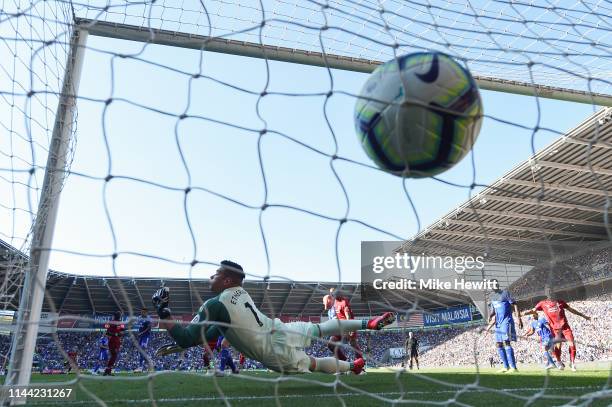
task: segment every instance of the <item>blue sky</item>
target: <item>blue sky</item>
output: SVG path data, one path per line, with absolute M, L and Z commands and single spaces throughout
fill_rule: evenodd
M 440 178 L 465 187 L 450 186 L 435 180 L 407 180 L 404 184 L 417 212 L 412 209 L 401 179 L 374 169 L 339 160 L 334 161 L 335 176 L 328 156 L 335 153 L 342 157 L 371 165 L 359 144 L 352 125 L 355 97 L 368 75 L 321 68 L 233 56 L 101 38 L 89 36 L 80 86 L 73 170 L 63 190 L 50 265 L 53 269 L 77 274 L 184 277 L 207 277 L 215 267 L 203 265 L 187 266 L 193 259 L 211 262 L 229 258 L 241 263 L 251 276 L 268 275 L 306 281 L 358 281 L 361 240 L 387 240 L 392 237 L 352 221 L 339 227 L 339 222 L 303 212 L 307 211 L 337 220 L 347 216 L 406 239 L 470 197 L 470 183 L 489 184 L 532 154 L 532 143 L 538 150 L 559 137 L 558 133 L 531 128 L 550 128 L 562 133 L 575 126 L 594 111 L 594 106 L 482 91 L 486 116 L 474 152 Z M 0 24 L 0 121 L 4 137 L 0 137 L 0 238 L 20 248 L 30 228 L 28 195 L 35 211 L 44 171 L 39 169 L 31 180 L 27 172 L 33 164 L 43 167 L 57 103 L 54 95 L 61 83 L 65 49 L 62 43 L 31 49 L 26 42 L 6 40 L 19 34 L 52 39 L 54 27 L 30 21 L 38 31 L 28 33 L 24 19 L 9 19 Z M 404 17 L 389 21 L 404 39 L 414 36 L 413 50 L 420 50 L 441 34 L 454 43 L 451 51 L 465 51 L 471 65 L 529 82 L 524 58 L 540 59 L 546 65 L 535 65 L 538 76 L 563 86 L 568 78 L 583 86 L 572 74 L 587 66 L 596 77 L 604 78 L 606 60 L 588 55 L 561 59 L 559 44 L 587 54 L 601 52 L 587 45 L 602 32 L 570 33 L 554 15 L 536 16 L 550 23 L 535 25 L 543 39 L 557 32 L 559 42 L 542 41 L 535 46 L 523 24 L 480 19 L 499 34 L 496 39 L 505 51 L 493 48 L 479 56 L 479 46 L 490 47 L 493 38 L 464 29 L 473 25 L 466 14 L 436 9 L 408 13 L 401 3 L 390 2 Z M 207 34 L 201 9 L 195 2 L 190 13 L 167 2 L 146 21 L 147 11 L 137 4 L 128 11 L 127 22 Z M 259 2 L 227 4 L 210 11 L 217 35 L 252 27 Z M 374 58 L 386 57 L 390 48 L 331 29 L 326 44 L 334 51 Z M 266 25 L 266 39 L 318 49 L 318 30 Z M 286 18 L 323 25 L 321 10 L 312 2 L 309 7 L 284 9 L 283 2 L 270 2 L 267 18 Z M 389 37 L 372 23 L 377 10 L 367 10 L 371 22 L 360 33 L 388 43 Z M 328 24 L 358 30 L 347 14 L 337 13 Z M 448 32 L 433 32 L 430 25 L 408 21 L 435 18 Z M 257 29 L 231 37 L 258 41 Z M 105 185 L 103 178 L 112 173 L 141 181 L 114 179 Z M 123 19 L 127 10 L 121 8 L 102 18 Z M 221 194 L 254 209 L 235 204 L 198 188 Z M 29 99 L 23 96 L 30 90 L 46 90 Z M 598 16 L 593 13 L 583 24 L 596 24 Z M 284 206 L 258 210 L 264 202 Z M 260 167 L 258 145 L 265 174 L 265 188 Z M 560 68 L 550 76 L 545 74 L 555 64 Z M 211 78 L 189 79 L 198 72 Z M 184 188 L 194 188 L 185 202 Z M 113 264 L 110 257 L 115 251 L 121 253 Z M 317 153 L 297 143 L 303 143 L 325 154 Z M 119 58 L 119 54 L 133 55 L 139 58 Z M 183 112 L 193 117 L 178 121 Z M 507 49 L 521 51 L 520 59 Z M 107 106 L 102 101 L 112 97 L 114 101 Z M 335 91 L 327 102 L 324 94 Z M 261 139 L 258 131 L 269 130 Z M 86 16 L 98 15 L 92 8 Z M 608 83 L 594 80 L 593 86 Z M 268 96 L 258 96 L 266 88 Z
M 268 269 L 259 224 L 260 210 L 243 207 L 198 190 L 191 191 L 183 207 L 188 177 L 180 156 L 175 134 L 180 142 L 192 184 L 228 196 L 247 205 L 258 207 L 264 203 L 264 190 L 257 149 L 259 140 L 267 188 L 267 203 L 293 206 L 334 218 L 343 218 L 348 206 L 339 183 L 330 168 L 330 159 L 269 132 L 260 139 L 257 131 L 263 128 L 278 131 L 328 154 L 334 154 L 333 136 L 322 115 L 326 111 L 338 144 L 338 156 L 370 164 L 356 139 L 352 120 L 354 97 L 335 93 L 326 104 L 323 96 L 264 96 L 250 95 L 203 78 L 189 82 L 189 77 L 140 61 L 118 58 L 94 50 L 103 49 L 117 53 L 138 53 L 143 45 L 130 42 L 90 37 L 81 81 L 76 149 L 72 170 L 90 176 L 123 175 L 180 189 L 173 191 L 139 182 L 115 179 L 108 183 L 72 174 L 63 191 L 54 244 L 57 249 L 104 257 L 95 257 L 53 252 L 51 268 L 79 274 L 184 277 L 207 277 L 214 268 L 203 265 L 193 267 L 172 263 L 199 260 L 215 262 L 227 258 L 242 263 L 249 274 L 280 276 L 296 280 L 316 281 L 359 280 L 359 245 L 362 240 L 390 240 L 390 236 L 350 222 L 340 228 L 338 251 L 341 278 L 336 263 L 335 241 L 339 223 L 290 209 L 269 208 L 260 215 L 271 261 Z M 486 118 L 473 153 L 477 183 L 488 184 L 531 155 L 532 138 L 538 150 L 560 135 L 541 130 L 535 133 L 490 119 L 494 117 L 532 128 L 537 124 L 537 103 L 541 112 L 539 126 L 565 132 L 594 111 L 592 106 L 483 91 Z M 348 218 L 357 219 L 406 239 L 418 231 L 418 220 L 406 197 L 400 178 L 347 162 L 335 161 L 335 168 L 347 192 L 350 205 Z M 192 50 L 148 45 L 139 57 L 191 73 L 201 73 L 259 94 L 265 87 L 266 63 L 262 60 L 210 53 L 202 55 Z M 406 186 L 423 228 L 468 198 L 469 189 L 449 186 L 434 180 L 407 180 Z M 327 69 L 276 62 L 269 62 L 269 92 L 294 93 L 325 93 L 332 88 Z M 332 71 L 334 90 L 357 94 L 368 75 L 354 72 Z M 472 156 L 468 156 L 457 166 L 440 178 L 466 186 L 472 182 Z M 181 120 L 120 101 L 120 98 L 179 116 L 185 112 L 239 125 L 254 131 L 246 131 L 194 118 Z M 140 255 L 121 254 L 113 265 L 109 255 L 116 250 Z M 88 99 L 105 100 L 111 96 L 116 100 L 109 105 Z M 160 257 L 169 261 L 146 258 L 139 254 Z M 104 202 L 108 205 L 110 219 L 105 215 Z M 111 154 L 106 154 L 105 137 Z M 186 211 L 192 228 L 187 227 Z M 112 239 L 110 223 L 116 236 Z

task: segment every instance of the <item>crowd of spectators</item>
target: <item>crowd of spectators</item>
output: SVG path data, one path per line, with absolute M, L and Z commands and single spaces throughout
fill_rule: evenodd
M 543 282 L 550 281 L 555 281 L 560 283 L 555 287 L 555 290 L 574 287 L 595 281 L 612 278 L 612 249 L 607 248 L 593 251 L 570 257 L 566 259 L 559 259 L 557 263 L 536 266 L 512 284 L 509 289 L 516 298 L 524 298 L 534 294 L 541 294 L 536 291 L 543 289 Z
M 493 333 L 483 333 L 484 324 L 467 326 L 449 327 L 415 331 L 420 344 L 420 367 L 459 366 L 488 366 L 491 359 L 497 361 Z M 571 306 L 594 318 L 590 322 L 568 313 L 569 322 L 573 329 L 578 349 L 577 358 L 580 362 L 612 359 L 612 339 L 610 335 L 612 328 L 612 296 L 608 295 L 586 301 L 572 301 Z M 98 342 L 104 332 L 60 332 L 56 335 L 41 336 L 37 342 L 34 368 L 41 372 L 58 373 L 65 370 L 66 354 L 76 351 L 78 367 L 84 371 L 90 370 L 95 366 L 99 348 Z M 384 330 L 379 332 L 359 332 L 358 343 L 365 355 L 369 365 L 399 365 L 403 360 L 389 358 L 389 348 L 403 348 L 408 330 Z M 203 347 L 194 347 L 184 353 L 158 357 L 153 356 L 156 349 L 171 340 L 166 332 L 153 332 L 147 353 L 154 370 L 204 370 Z M 123 339 L 119 358 L 116 367 L 117 371 L 134 371 L 140 367 L 140 356 L 135 340 L 129 335 Z M 519 339 L 514 348 L 519 364 L 541 362 L 541 353 L 536 337 L 522 338 L 524 331 L 518 332 Z M 331 356 L 325 338 L 313 341 L 306 353 L 316 357 Z M 10 343 L 10 336 L 0 336 L 0 351 L 6 364 Z M 243 369 L 265 368 L 258 362 L 247 359 Z M 354 357 L 349 348 L 345 350 L 350 359 Z M 217 359 L 216 352 L 212 359 L 214 365 Z M 567 361 L 567 346 L 563 356 Z M 238 359 L 238 353 L 234 352 L 234 358 Z M 524 317 L 525 327 L 528 321 Z
M 421 366 L 474 366 L 476 361 L 480 367 L 488 366 L 491 358 L 495 363 L 499 363 L 494 343 L 495 341 L 493 332 L 483 332 L 483 326 L 456 329 L 447 329 L 440 331 L 435 344 L 432 345 L 429 351 L 423 353 L 420 358 Z M 586 301 L 577 301 L 571 302 L 572 307 L 592 317 L 592 321 L 587 321 L 570 313 L 566 313 L 569 323 L 573 330 L 577 347 L 577 363 L 604 360 L 610 360 L 612 356 L 612 339 L 610 335 L 612 328 L 612 302 L 609 296 Z M 527 318 L 523 318 L 525 325 L 523 332 L 517 329 L 518 341 L 513 344 L 517 361 L 522 364 L 542 363 L 542 355 L 536 335 L 526 338 L 522 337 L 527 328 Z M 563 360 L 568 361 L 568 346 L 563 346 Z M 447 339 L 443 338 L 453 331 L 453 336 Z
M 163 332 L 153 332 L 146 353 L 149 359 L 145 364 L 145 369 L 162 370 L 203 370 L 212 366 L 204 366 L 204 347 L 193 347 L 184 352 L 161 357 L 154 357 L 155 350 L 171 341 L 167 333 Z M 66 354 L 70 352 L 77 352 L 77 363 L 80 369 L 92 370 L 97 362 L 99 350 L 99 341 L 104 332 L 61 332 L 56 335 L 60 345 Z M 66 358 L 58 348 L 57 342 L 53 336 L 39 337 L 35 359 L 38 370 L 42 372 L 54 372 L 64 369 Z M 118 360 L 115 366 L 115 371 L 135 371 L 141 368 L 140 357 L 141 351 L 137 345 L 137 339 L 127 334 L 123 339 Z M 247 360 L 243 368 L 259 368 L 264 367 L 255 361 Z M 214 367 L 217 357 L 216 351 L 211 359 Z

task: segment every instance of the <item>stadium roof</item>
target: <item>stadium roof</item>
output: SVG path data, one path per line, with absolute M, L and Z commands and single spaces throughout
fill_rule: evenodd
M 209 281 L 198 279 L 178 279 L 109 277 L 74 275 L 51 270 L 47 275 L 46 290 L 43 311 L 48 312 L 58 311 L 73 314 L 111 313 L 117 309 L 127 312 L 130 305 L 136 313 L 144 306 L 151 307 L 150 299 L 155 290 L 163 285 L 171 288 L 171 307 L 175 314 L 192 314 L 199 308 L 203 301 L 214 296 L 210 289 Z M 417 305 L 419 309 L 430 309 L 470 303 L 469 297 L 456 291 L 450 291 L 442 294 L 420 291 L 416 291 L 413 296 L 407 297 L 387 292 L 371 292 L 365 293 L 359 283 L 344 283 L 340 286 L 332 282 L 251 281 L 246 280 L 244 286 L 254 300 L 258 308 L 268 315 L 277 316 L 281 315 L 306 317 L 323 315 L 322 296 L 328 293 L 330 288 L 340 288 L 350 298 L 353 310 L 357 316 L 374 315 L 390 309 L 405 310 Z M 0 280 L 5 284 L 1 292 L 5 294 L 2 305 L 4 309 L 17 309 L 24 265 L 27 264 L 27 256 L 4 242 L 0 241 Z
M 200 307 L 203 301 L 216 295 L 210 290 L 209 280 L 134 278 L 87 278 L 59 273 L 51 273 L 47 281 L 47 299 L 44 310 L 52 310 L 47 300 L 52 300 L 55 308 L 67 313 L 109 313 L 117 309 L 128 311 L 128 301 L 136 312 L 143 306 L 151 308 L 151 295 L 162 285 L 170 287 L 171 297 L 171 308 L 175 314 L 192 314 Z M 282 315 L 307 317 L 323 315 L 322 296 L 328 293 L 330 288 L 339 286 L 333 283 L 273 281 L 247 281 L 243 284 L 259 309 L 267 315 L 274 316 Z M 391 309 L 409 309 L 415 299 L 387 293 L 363 295 L 361 284 L 356 283 L 343 283 L 340 289 L 351 299 L 352 309 L 356 315 L 374 315 Z M 428 309 L 451 305 L 471 303 L 469 297 L 458 293 L 447 293 L 443 299 L 430 293 L 418 293 L 418 307 Z
M 612 191 L 612 108 L 604 108 L 592 115 L 562 137 L 485 188 L 469 200 L 455 208 L 402 245 L 400 251 L 434 254 L 461 254 L 486 255 L 489 262 L 535 265 L 542 261 L 583 249 L 589 245 L 601 246 L 602 242 L 611 240 L 606 214 L 608 210 L 608 191 Z

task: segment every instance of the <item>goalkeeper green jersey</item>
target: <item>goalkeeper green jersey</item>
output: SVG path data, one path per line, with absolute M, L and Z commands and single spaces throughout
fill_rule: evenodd
M 177 324 L 169 331 L 179 346 L 186 348 L 204 343 L 214 339 L 220 335 L 224 336 L 233 347 L 248 357 L 265 363 L 269 360 L 275 358 L 271 342 L 271 334 L 276 324 L 283 324 L 279 321 L 271 319 L 259 311 L 249 294 L 241 287 L 233 287 L 225 290 L 217 296 L 206 301 L 199 309 L 191 324 L 184 327 Z M 213 321 L 219 323 L 213 325 Z

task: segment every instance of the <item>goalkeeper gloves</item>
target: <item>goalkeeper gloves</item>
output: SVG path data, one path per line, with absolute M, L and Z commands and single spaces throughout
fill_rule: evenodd
M 169 307 L 169 287 L 162 287 L 155 292 L 152 297 L 152 302 L 154 307 L 157 312 L 158 317 L 161 319 L 168 319 L 171 315 L 171 311 Z

